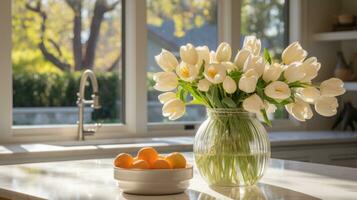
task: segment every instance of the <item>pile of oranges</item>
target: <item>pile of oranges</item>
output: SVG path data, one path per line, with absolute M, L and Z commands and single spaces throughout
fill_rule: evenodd
M 150 147 L 144 147 L 138 151 L 137 156 L 133 158 L 130 154 L 126 153 L 122 153 L 117 156 L 114 161 L 114 166 L 127 169 L 167 169 L 186 168 L 186 160 L 184 156 L 180 153 L 174 152 L 164 157 L 158 154 L 158 153 L 154 148 Z

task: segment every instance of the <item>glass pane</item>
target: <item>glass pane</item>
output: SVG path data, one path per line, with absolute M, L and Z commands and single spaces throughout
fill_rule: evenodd
M 287 0 L 242 0 L 241 17 L 241 30 L 242 38 L 247 35 L 255 35 L 260 38 L 262 43 L 262 47 L 268 49 L 273 59 L 279 59 L 283 50 L 287 45 L 288 39 L 287 18 L 288 12 L 287 14 L 288 7 Z M 288 114 L 283 107 L 279 107 L 272 117 L 276 119 L 288 118 Z M 243 39 L 241 39 L 241 46 L 243 42 Z
M 158 122 L 169 121 L 162 116 L 162 106 L 158 100 L 157 97 L 160 92 L 154 90 L 153 87 L 154 83 L 151 78 L 153 72 L 162 71 L 156 63 L 154 57 L 156 55 L 160 53 L 162 48 L 163 48 L 172 52 L 176 55 L 179 55 L 179 50 L 180 46 L 190 43 L 196 46 L 207 45 L 210 49 L 215 50 L 217 46 L 217 4 L 216 0 L 169 0 L 165 1 L 147 0 L 147 17 L 148 39 L 148 79 L 149 83 L 148 94 L 148 122 Z M 185 116 L 179 119 L 178 121 L 200 121 L 204 119 L 206 115 L 204 107 L 198 106 L 188 106 Z
M 88 106 L 84 112 L 84 118 L 86 122 L 118 123 L 122 121 L 122 63 L 122 40 L 121 1 L 111 0 L 96 1 L 92 0 L 17 0 L 12 2 L 12 41 L 13 45 L 12 52 L 13 78 L 13 125 L 20 125 L 75 124 L 78 118 L 76 103 L 81 73 L 86 69 L 92 69 L 98 78 L 101 108 L 94 111 Z M 86 93 L 86 99 L 91 99 L 91 89 L 87 86 Z
M 288 34 L 286 18 L 287 14 L 287 5 L 286 0 L 242 0 L 241 19 L 241 29 L 242 37 L 253 34 L 262 40 L 262 46 L 270 51 L 271 55 L 276 58 L 281 55 L 282 52 L 287 43 L 287 34 Z

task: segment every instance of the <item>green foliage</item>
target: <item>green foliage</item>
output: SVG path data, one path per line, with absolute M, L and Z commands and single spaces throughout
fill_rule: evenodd
M 270 64 L 272 64 L 272 60 L 271 55 L 270 55 L 268 50 L 265 48 L 264 49 L 264 57 L 266 61 Z
M 76 95 L 79 89 L 79 83 L 81 72 L 76 72 L 74 73 L 64 73 L 60 74 L 54 73 L 41 74 L 25 73 L 14 73 L 13 78 L 13 99 L 14 107 L 53 107 L 76 106 L 77 95 Z M 122 100 L 121 81 L 117 73 L 106 72 L 96 74 L 98 79 L 100 100 L 102 108 L 93 112 L 92 117 L 95 120 L 100 120 L 113 121 L 117 120 L 120 115 L 121 110 L 119 104 L 119 100 Z M 91 87 L 86 87 L 86 98 L 91 99 L 90 95 L 92 94 Z
M 190 30 L 197 27 L 200 27 L 206 23 L 216 23 L 217 15 L 216 17 L 217 9 L 216 0 L 207 0 L 201 1 L 183 0 L 179 1 L 175 0 L 147 0 L 147 8 L 148 24 L 157 26 L 161 26 L 165 20 L 173 21 L 175 26 L 175 30 L 174 35 L 177 37 L 185 37 L 185 31 Z

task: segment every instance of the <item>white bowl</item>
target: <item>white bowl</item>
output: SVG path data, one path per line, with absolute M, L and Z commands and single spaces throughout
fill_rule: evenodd
M 155 195 L 172 194 L 184 192 L 188 188 L 189 184 L 189 180 L 193 177 L 193 170 L 192 165 L 188 165 L 186 168 L 176 169 L 149 169 L 145 170 L 135 169 L 126 169 L 114 167 L 114 178 L 118 181 L 118 185 L 125 193 L 145 195 Z

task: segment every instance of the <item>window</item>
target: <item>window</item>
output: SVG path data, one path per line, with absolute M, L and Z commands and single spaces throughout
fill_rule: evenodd
M 284 49 L 288 44 L 288 4 L 288 0 L 242 0 L 241 17 L 241 44 L 243 41 L 244 36 L 254 34 L 262 40 L 262 48 L 267 48 L 274 59 L 279 59 Z M 279 119 L 288 118 L 288 114 L 285 110 L 285 108 L 281 107 L 274 114 L 273 119 Z
M 155 61 L 154 56 L 160 53 L 162 48 L 167 49 L 179 57 L 179 47 L 187 43 L 191 43 L 196 46 L 207 45 L 210 49 L 215 50 L 217 46 L 217 42 L 218 38 L 217 33 L 217 4 L 216 0 L 198 0 L 194 1 L 188 0 L 171 0 L 167 1 L 147 0 L 147 24 L 148 36 L 147 40 L 148 58 L 148 78 L 149 82 L 148 91 L 148 122 L 162 122 L 168 120 L 162 116 L 162 106 L 157 98 L 159 92 L 153 89 L 152 73 L 161 70 Z M 180 121 L 200 121 L 205 118 L 206 115 L 204 107 L 198 106 L 189 106 L 184 117 L 180 118 Z
M 97 76 L 100 88 L 100 99 L 102 108 L 93 112 L 89 106 L 85 112 L 85 122 L 97 121 L 106 123 L 92 139 L 103 139 L 125 137 L 134 134 L 138 136 L 157 136 L 170 131 L 174 127 L 179 127 L 180 131 L 189 134 L 193 131 L 186 131 L 182 124 L 151 125 L 147 123 L 156 122 L 160 123 L 169 121 L 161 115 L 162 106 L 157 99 L 158 92 L 152 89 L 153 82 L 150 77 L 160 69 L 153 58 L 164 48 L 177 55 L 180 46 L 189 42 L 196 46 L 207 45 L 211 50 L 215 50 L 219 40 L 230 41 L 235 44 L 236 39 L 247 34 L 256 33 L 259 37 L 271 39 L 275 42 L 269 44 L 263 39 L 263 45 L 272 49 L 275 57 L 279 55 L 287 38 L 286 18 L 287 0 L 266 1 L 260 0 L 227 1 L 221 0 L 149 0 L 143 1 L 119 0 L 0 0 L 0 7 L 0 71 L 0 89 L 3 94 L 0 98 L 0 140 L 5 142 L 32 141 L 42 141 L 75 138 L 77 117 L 76 94 L 79 88 L 78 84 L 81 73 L 85 68 L 92 68 Z M 206 117 L 205 107 L 193 106 L 188 108 L 186 116 L 179 120 L 186 122 L 200 121 Z M 242 11 L 241 36 L 239 27 L 231 28 L 231 24 L 239 24 L 229 18 L 236 16 Z M 261 13 L 269 20 L 264 25 L 255 27 L 256 20 L 262 20 Z M 240 47 L 236 46 L 232 48 L 234 53 Z M 127 45 L 124 53 L 124 40 Z M 91 94 L 88 86 L 87 96 Z M 124 69 L 123 58 L 126 60 Z M 149 59 L 139 59 L 145 56 Z M 147 37 L 141 36 L 147 33 Z M 126 40 L 122 39 L 126 34 Z M 173 132 L 178 133 L 176 128 Z M 265 7 L 270 8 L 263 11 Z
M 90 0 L 17 0 L 12 2 L 12 58 L 13 80 L 13 125 L 41 125 L 64 124 L 75 124 L 77 120 L 76 94 L 79 89 L 79 81 L 82 70 L 91 69 L 96 73 L 99 85 L 101 109 L 93 111 L 89 106 L 85 111 L 85 122 L 99 121 L 105 123 L 119 123 L 123 121 L 122 58 L 122 5 L 121 1 L 111 0 L 98 1 Z M 91 91 L 87 86 L 86 98 L 90 99 Z

